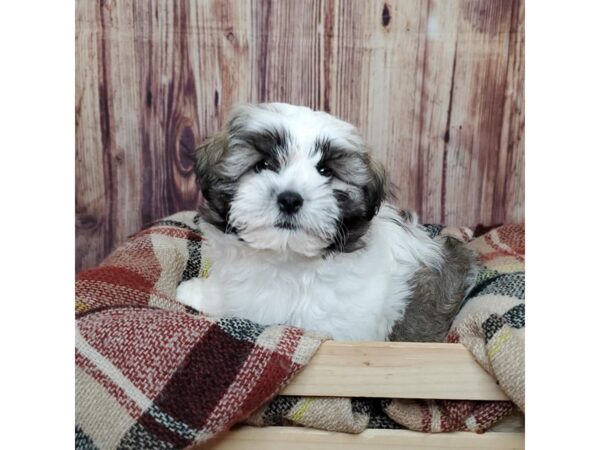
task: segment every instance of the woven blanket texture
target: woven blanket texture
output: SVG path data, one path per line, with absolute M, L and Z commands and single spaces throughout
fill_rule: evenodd
M 300 368 L 308 362 L 324 338 L 292 327 L 279 326 L 263 327 L 242 319 L 212 319 L 193 312 L 174 300 L 176 287 L 180 280 L 197 276 L 201 266 L 201 236 L 194 231 L 194 213 L 180 213 L 141 231 L 114 252 L 97 268 L 81 272 L 76 279 L 76 416 L 75 442 L 77 449 L 178 449 L 206 441 L 243 419 L 282 389 Z
M 512 402 L 424 401 L 275 396 L 310 359 L 325 337 L 292 327 L 280 326 L 264 327 L 242 319 L 215 319 L 197 313 L 174 300 L 177 284 L 205 272 L 201 255 L 202 238 L 197 229 L 195 212 L 183 212 L 166 218 L 139 232 L 111 254 L 99 267 L 79 273 L 76 283 L 76 449 L 176 449 L 207 441 L 240 421 L 256 425 L 296 424 L 328 430 L 357 433 L 367 428 L 407 428 L 431 432 L 462 430 L 483 431 L 516 410 Z M 468 245 L 479 252 L 485 267 L 452 327 L 446 341 L 463 343 L 483 367 L 496 377 L 508 396 L 524 411 L 523 343 L 524 339 L 524 232 L 523 226 L 503 226 L 472 240 Z M 470 230 L 434 227 L 428 232 L 448 234 L 466 241 L 472 238 Z

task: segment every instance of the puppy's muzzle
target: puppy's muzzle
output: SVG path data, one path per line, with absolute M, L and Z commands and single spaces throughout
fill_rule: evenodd
M 294 214 L 299 211 L 303 204 L 303 199 L 301 195 L 296 192 L 292 191 L 284 191 L 277 196 L 277 201 L 280 211 L 286 214 L 290 215 Z

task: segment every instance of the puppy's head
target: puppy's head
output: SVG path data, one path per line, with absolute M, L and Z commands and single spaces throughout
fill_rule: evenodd
M 356 128 L 326 113 L 286 104 L 241 105 L 233 111 L 224 131 L 210 139 L 199 148 L 197 155 L 197 179 L 205 200 L 202 211 L 203 219 L 227 233 L 233 233 L 253 248 L 296 253 L 311 257 L 332 251 L 351 252 L 363 246 L 361 240 L 385 196 L 384 169 L 367 154 L 365 145 Z

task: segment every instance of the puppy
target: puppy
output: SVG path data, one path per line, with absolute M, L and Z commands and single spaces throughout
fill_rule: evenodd
M 242 317 L 265 325 L 285 324 L 326 333 L 339 340 L 441 340 L 473 276 L 473 259 L 454 242 L 432 239 L 411 213 L 396 210 L 384 201 L 387 191 L 383 167 L 368 154 L 366 145 L 355 127 L 326 113 L 287 104 L 240 105 L 233 111 L 224 130 L 199 148 L 195 173 L 205 201 L 200 211 L 200 229 L 203 235 L 202 258 L 210 263 L 209 277 L 182 281 L 177 290 L 177 300 L 211 316 Z

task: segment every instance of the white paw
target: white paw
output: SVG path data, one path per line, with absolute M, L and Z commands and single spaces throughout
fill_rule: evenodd
M 202 294 L 202 285 L 204 282 L 204 280 L 199 278 L 193 278 L 179 284 L 176 291 L 176 299 L 180 302 L 184 304 L 197 310 L 201 310 Z

